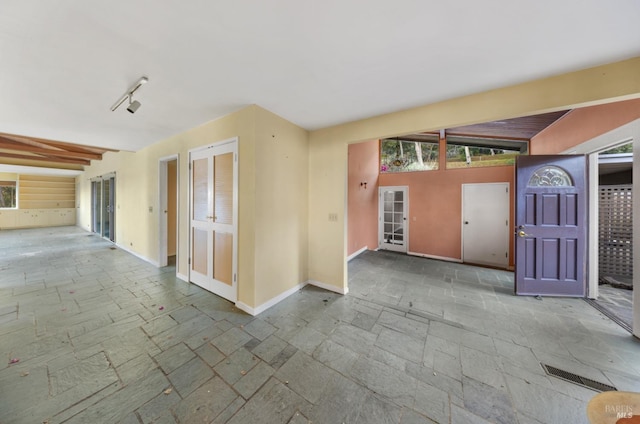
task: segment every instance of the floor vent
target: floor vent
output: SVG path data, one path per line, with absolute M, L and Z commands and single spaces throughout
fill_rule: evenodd
M 589 389 L 600 392 L 609 391 L 618 391 L 615 387 L 602 383 L 574 374 L 570 372 L 566 371 L 541 363 L 543 368 L 547 374 L 564 380 L 578 385 Z
M 630 333 L 632 334 L 632 328 L 624 321 L 619 318 L 614 314 L 606 308 L 600 305 L 599 303 L 592 299 L 585 298 L 584 300 L 604 315 L 610 319 Z

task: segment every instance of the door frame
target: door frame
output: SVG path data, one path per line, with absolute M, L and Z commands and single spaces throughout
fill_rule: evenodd
M 233 284 L 235 292 L 233 303 L 238 303 L 239 284 L 238 269 L 238 250 L 239 242 L 238 238 L 239 194 L 239 147 L 238 136 L 230 138 L 188 150 L 189 177 L 188 184 L 187 227 L 188 225 L 187 246 L 188 258 L 187 281 L 191 283 L 192 237 L 192 228 L 191 221 L 192 217 L 193 183 L 192 154 L 198 152 L 230 144 L 234 145 L 233 150 L 235 157 L 233 171 L 233 200 L 232 202 L 233 230 L 232 266 Z
M 159 180 L 158 207 L 159 220 L 158 238 L 159 246 L 158 261 L 159 267 L 165 267 L 168 263 L 168 253 L 167 249 L 168 235 L 168 221 L 166 211 L 168 207 L 168 199 L 167 192 L 168 186 L 167 182 L 168 174 L 168 163 L 172 161 L 176 160 L 176 228 L 176 245 L 179 246 L 179 233 L 178 227 L 180 220 L 179 212 L 180 174 L 180 167 L 179 154 L 175 154 L 169 156 L 161 157 L 158 162 L 159 166 L 158 176 Z M 176 274 L 178 271 L 179 248 L 176 248 Z
M 588 271 L 587 298 L 597 299 L 599 295 L 598 285 L 599 281 L 598 252 L 598 191 L 599 187 L 598 174 L 598 154 L 614 147 L 632 142 L 634 143 L 633 151 L 634 155 L 633 166 L 633 194 L 634 210 L 640 209 L 640 170 L 638 165 L 640 161 L 640 118 L 578 145 L 560 153 L 563 154 L 586 154 L 589 158 L 589 192 L 588 205 L 590 217 L 589 222 L 589 238 L 587 246 L 587 255 L 589 264 Z M 634 250 L 640 252 L 640 218 L 639 214 L 634 214 L 633 230 Z M 634 255 L 634 268 L 640 269 L 640 255 Z M 638 329 L 640 335 L 640 315 L 639 313 L 638 326 L 634 325 L 634 329 Z M 640 290 L 635 284 L 636 279 L 634 276 L 634 289 Z M 634 297 L 634 312 L 637 307 Z
M 394 251 L 404 253 L 409 253 L 409 186 L 379 186 L 378 189 L 378 245 L 378 249 Z M 383 242 L 382 244 L 384 229 L 384 202 L 382 198 L 383 191 L 404 191 L 403 202 L 404 219 L 403 230 L 403 245 L 404 249 L 400 250 L 383 248 Z
M 506 248 L 506 264 L 504 265 L 504 269 L 509 269 L 509 256 L 510 248 L 509 250 L 510 238 L 510 201 L 511 203 L 510 182 L 501 182 L 477 183 L 462 183 L 461 188 L 461 259 L 464 264 L 465 260 L 464 254 L 465 248 L 465 236 L 464 238 L 465 230 L 465 187 L 481 185 L 484 186 L 489 185 L 506 187 L 507 198 L 506 223 L 504 234 L 504 240 Z M 481 265 L 485 265 L 498 267 L 503 265 L 484 263 L 478 263 Z
M 91 187 L 90 191 L 91 217 L 91 231 L 106 240 L 116 243 L 116 234 L 115 232 L 117 195 L 116 184 L 116 171 L 90 178 Z M 113 186 L 110 186 L 110 196 L 113 201 L 110 210 L 109 230 L 113 237 L 104 236 L 104 219 L 103 215 L 104 187 L 105 181 L 109 182 L 113 178 Z M 95 203 L 96 197 L 99 197 L 99 201 L 100 205 L 98 209 L 100 213 L 100 233 L 95 231 L 95 223 L 96 219 L 95 212 Z M 99 196 L 96 196 L 94 183 L 96 183 L 100 181 L 100 191 Z

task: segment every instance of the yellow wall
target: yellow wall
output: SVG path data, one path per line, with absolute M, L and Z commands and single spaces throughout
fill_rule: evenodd
M 259 109 L 256 117 L 255 204 L 255 268 L 256 290 L 255 305 L 260 305 L 289 289 L 307 280 L 308 256 L 308 199 L 307 195 L 308 179 L 308 132 L 263 109 Z
M 346 248 L 347 244 L 345 225 L 346 209 L 347 145 L 358 141 L 425 131 L 437 130 L 475 123 L 504 119 L 640 97 L 640 57 L 630 60 L 458 98 L 412 109 L 318 130 L 310 133 L 309 142 L 309 278 L 334 287 L 339 291 L 347 289 L 346 266 Z M 328 220 L 329 213 L 338 213 L 338 222 Z
M 250 106 L 237 112 L 172 137 L 134 153 L 128 152 L 106 153 L 103 160 L 92 165 L 78 179 L 80 211 L 78 225 L 88 230 L 91 226 L 90 194 L 90 178 L 116 171 L 116 243 L 153 262 L 159 262 L 159 197 L 158 164 L 161 157 L 179 154 L 179 186 L 178 213 L 179 217 L 178 258 L 178 273 L 184 276 L 188 275 L 188 237 L 189 231 L 188 210 L 188 150 L 238 136 L 239 163 L 238 300 L 252 308 L 306 280 L 307 238 L 307 135 L 305 131 L 257 106 Z

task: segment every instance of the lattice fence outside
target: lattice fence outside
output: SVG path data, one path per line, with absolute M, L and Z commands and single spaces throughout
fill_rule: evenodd
M 619 276 L 632 277 L 633 273 L 632 262 L 633 255 L 632 248 L 632 185 L 600 186 L 599 201 L 599 269 L 600 277 L 611 276 Z

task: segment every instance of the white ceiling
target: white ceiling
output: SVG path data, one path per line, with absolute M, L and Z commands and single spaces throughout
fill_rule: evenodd
M 0 11 L 0 132 L 127 150 L 135 150 L 255 103 L 302 127 L 311 130 L 529 80 L 640 56 L 640 0 L 486 0 L 482 1 L 390 0 L 243 0 L 223 1 L 117 0 L 103 1 L 71 0 L 1 0 Z M 124 106 L 112 113 L 109 108 L 143 74 L 151 80 L 133 96 L 143 104 L 135 115 L 128 113 Z

